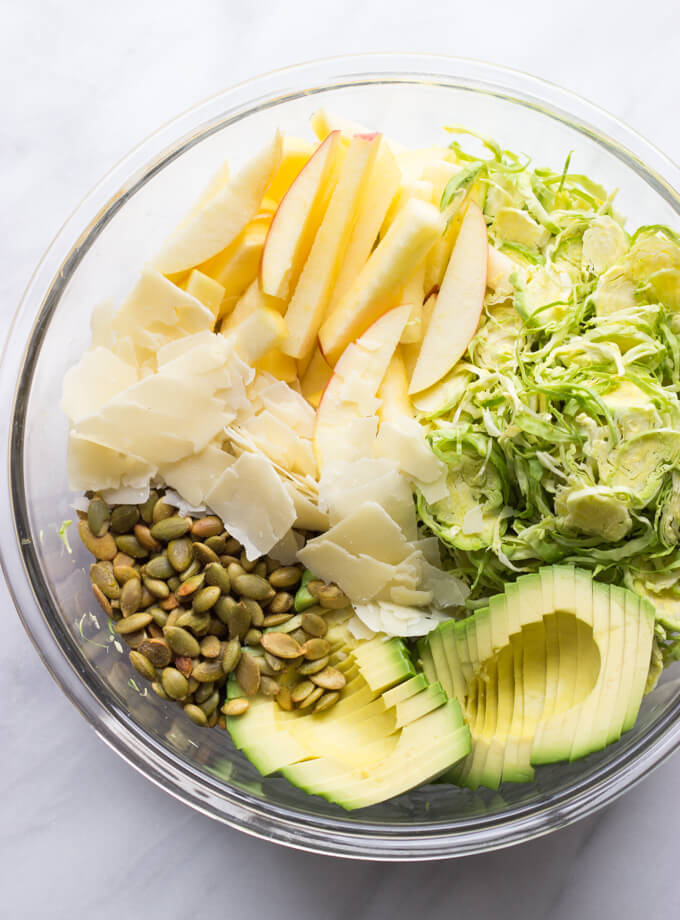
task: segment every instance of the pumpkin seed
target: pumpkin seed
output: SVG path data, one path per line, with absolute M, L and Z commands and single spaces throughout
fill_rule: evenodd
M 199 689 L 200 685 L 193 677 L 189 676 L 188 679 L 188 693 L 193 694 Z
M 127 635 L 143 629 L 152 621 L 151 615 L 146 612 L 134 613 L 120 620 L 116 623 L 114 628 L 117 633 L 121 635 Z
M 222 521 L 217 516 L 205 516 L 194 521 L 190 532 L 199 539 L 204 540 L 210 537 L 219 535 L 223 533 L 224 529 Z
M 306 661 L 297 666 L 297 672 L 301 675 L 308 676 L 321 672 L 329 663 L 329 656 L 325 656 L 315 660 Z
M 310 692 L 300 704 L 299 702 L 299 708 L 303 709 L 311 707 L 324 693 L 323 688 L 317 686 L 311 693 Z
M 155 668 L 149 659 L 144 654 L 139 651 L 132 650 L 129 654 L 129 660 L 141 676 L 151 681 L 155 680 L 156 676 L 156 672 Z
M 260 605 L 258 602 L 250 598 L 242 597 L 239 603 L 243 605 L 248 612 L 251 618 L 251 625 L 259 628 L 262 626 L 264 619 L 264 614 Z
M 280 613 L 278 614 L 271 614 L 264 617 L 262 625 L 266 628 L 272 628 L 283 624 L 287 622 L 292 618 L 292 614 L 286 613 Z
M 169 561 L 166 554 L 161 554 L 155 556 L 146 563 L 144 567 L 144 573 L 152 578 L 167 580 L 175 575 L 175 570 Z
M 264 649 L 277 657 L 285 659 L 290 659 L 297 658 L 301 653 L 301 648 L 297 641 L 288 634 L 276 632 L 266 633 L 262 636 L 261 644 Z
M 227 566 L 227 572 L 231 583 L 233 584 L 234 580 L 238 577 L 246 574 L 245 569 L 241 566 L 239 562 L 230 562 Z
M 284 566 L 273 571 L 269 576 L 269 582 L 276 590 L 293 587 L 298 584 L 301 578 L 302 572 L 298 567 L 290 566 Z
M 213 635 L 208 635 L 200 642 L 200 652 L 204 658 L 215 659 L 219 657 L 221 650 L 221 645 L 217 636 Z
M 310 679 L 319 687 L 326 690 L 341 690 L 346 684 L 346 679 L 343 673 L 332 666 L 328 666 L 322 671 L 316 674 L 312 675 Z
M 260 684 L 260 693 L 268 697 L 275 697 L 279 693 L 280 687 L 277 681 L 271 677 L 263 675 L 262 674 Z
M 238 606 L 238 602 L 232 596 L 222 596 L 217 602 L 213 610 L 213 611 L 224 624 L 228 624 L 228 620 L 229 612 Z
M 238 684 L 246 695 L 251 696 L 258 692 L 261 678 L 260 671 L 252 655 L 243 652 L 235 672 Z
M 221 728 L 221 729 L 226 730 L 226 720 L 224 715 L 219 715 L 218 719 L 217 717 L 216 725 Z
M 135 564 L 135 560 L 131 557 L 124 553 L 119 551 L 116 555 L 113 560 L 113 564 L 114 568 L 124 566 L 133 567 Z
M 95 597 L 100 605 L 109 618 L 113 616 L 113 610 L 108 599 L 97 585 L 93 584 L 91 586 Z
M 203 573 L 199 573 L 191 576 L 183 582 L 182 582 L 176 592 L 178 598 L 185 598 L 190 596 L 200 589 L 204 583 L 205 577 Z
M 202 727 L 207 725 L 207 717 L 204 711 L 198 706 L 192 703 L 187 703 L 183 708 L 185 713 L 194 724 Z
M 212 715 L 216 711 L 219 704 L 220 695 L 218 690 L 214 690 L 199 706 L 208 717 Z
M 152 524 L 156 524 L 162 520 L 175 515 L 177 509 L 162 499 L 159 499 L 154 506 L 152 514 Z
M 156 553 L 160 552 L 163 545 L 152 536 L 149 528 L 144 524 L 138 524 L 135 525 L 133 532 L 139 543 L 150 551 Z
M 198 686 L 194 693 L 194 700 L 200 705 L 208 699 L 214 690 L 215 683 L 211 681 L 209 682 L 204 682 Z
M 144 655 L 155 668 L 165 668 L 170 662 L 172 657 L 170 647 L 165 639 L 159 638 L 145 640 L 140 646 L 138 650 L 142 655 Z
M 173 568 L 178 572 L 184 572 L 189 566 L 193 559 L 193 543 L 188 539 L 181 538 L 176 540 L 172 540 L 168 543 L 167 552 L 167 556 Z
M 127 581 L 133 578 L 140 579 L 140 571 L 132 566 L 122 565 L 113 565 L 113 574 L 118 583 L 122 585 Z
M 244 638 L 244 643 L 249 646 L 256 647 L 260 645 L 260 641 L 262 637 L 262 632 L 255 628 L 250 628 L 247 632 Z
M 200 542 L 194 542 L 193 546 L 194 550 L 194 556 L 201 566 L 205 566 L 211 563 L 215 563 L 219 564 L 219 556 L 204 544 Z
M 284 614 L 289 612 L 293 606 L 294 599 L 292 595 L 286 592 L 277 592 L 274 596 L 270 603 L 268 608 L 269 614 L 274 615 Z
M 167 579 L 168 586 L 172 592 L 176 592 L 179 588 L 182 583 L 179 578 L 176 574 Z
M 243 639 L 250 628 L 251 618 L 249 613 L 245 607 L 241 604 L 237 604 L 229 610 L 227 614 L 227 623 L 230 639 L 238 638 Z
M 201 661 L 197 664 L 195 664 L 192 672 L 192 676 L 201 683 L 209 681 L 215 681 L 223 676 L 222 666 L 220 661 L 214 660 L 208 661 Z
M 181 656 L 198 657 L 200 650 L 200 645 L 196 638 L 187 630 L 179 626 L 166 626 L 164 629 L 164 636 L 167 643 L 174 653 Z
M 300 703 L 311 693 L 316 689 L 314 684 L 310 680 L 305 680 L 296 685 L 291 692 L 291 700 L 296 705 Z
M 146 524 L 151 524 L 153 520 L 153 512 L 155 505 L 159 498 L 158 494 L 155 490 L 151 490 L 147 499 L 145 502 L 139 505 L 139 509 L 141 518 Z
M 93 563 L 90 567 L 90 578 L 93 584 L 96 584 L 105 595 L 110 599 L 116 599 L 120 597 L 120 587 L 115 577 L 112 562 L 103 562 Z
M 291 690 L 287 687 L 281 687 L 276 696 L 276 700 L 280 708 L 285 711 L 293 711 L 294 705 L 291 696 Z
M 328 631 L 328 625 L 322 616 L 311 612 L 306 612 L 302 614 L 302 629 L 308 634 L 313 637 L 324 637 Z
M 155 604 L 158 599 L 154 597 L 145 585 L 142 585 L 142 593 L 140 603 L 140 608 L 145 609 Z
M 241 655 L 241 647 L 238 639 L 232 639 L 225 645 L 222 657 L 222 669 L 224 674 L 229 674 L 235 669 L 239 662 Z
M 179 602 L 174 594 L 170 594 L 169 597 L 159 602 L 158 606 L 165 611 L 169 612 L 179 607 Z
M 95 538 L 103 537 L 108 531 L 110 522 L 110 510 L 108 505 L 101 498 L 97 497 L 90 501 L 87 513 L 87 522 L 90 530 Z
M 264 652 L 264 659 L 265 661 L 273 672 L 276 673 L 284 669 L 286 665 L 284 661 L 268 652 Z
M 153 598 L 158 598 L 163 599 L 169 597 L 170 591 L 166 582 L 159 579 L 151 578 L 147 576 L 143 578 L 143 584 L 146 589 Z
M 325 639 L 316 637 L 307 640 L 301 647 L 301 652 L 307 660 L 315 660 L 329 656 L 331 648 L 330 643 Z
M 201 589 L 194 595 L 192 607 L 195 613 L 203 613 L 211 609 L 215 604 L 219 598 L 221 593 L 219 588 L 215 586 L 209 586 Z
M 146 631 L 149 637 L 157 639 L 163 637 L 163 632 L 161 627 L 154 621 L 150 623 L 146 629 Z
M 240 564 L 246 573 L 250 573 L 254 571 L 258 561 L 257 559 L 250 561 L 247 556 L 244 548 L 239 557 Z
M 111 528 L 114 533 L 121 534 L 125 534 L 132 530 L 139 519 L 139 509 L 134 505 L 119 505 L 112 510 L 111 515 Z
M 316 598 L 321 606 L 327 609 L 341 609 L 349 605 L 349 600 L 341 589 L 336 585 L 330 584 L 329 585 L 317 580 L 308 582 L 307 587 L 311 595 Z
M 128 617 L 136 613 L 141 606 L 142 592 L 141 582 L 137 579 L 131 579 L 124 584 L 120 593 L 120 607 L 123 617 Z
M 192 676 L 194 665 L 192 657 L 180 655 L 175 657 L 174 665 L 188 680 L 191 679 L 193 683 L 189 687 L 188 692 L 190 693 L 194 692 L 195 687 L 199 683 Z
M 166 692 L 160 682 L 154 681 L 152 684 L 152 689 L 161 699 L 168 700 L 170 699 L 169 695 Z
M 243 597 L 260 601 L 267 601 L 274 597 L 275 592 L 266 579 L 254 574 L 243 574 L 236 577 L 232 582 L 233 586 L 237 593 Z
M 321 695 L 314 708 L 314 712 L 321 712 L 329 709 L 340 699 L 340 693 L 336 691 L 330 691 L 332 692 L 327 692 Z
M 192 610 L 182 612 L 176 621 L 176 625 L 189 629 L 197 636 L 201 636 L 206 634 L 210 624 L 210 616 L 207 612 L 199 614 Z
M 230 579 L 226 570 L 218 561 L 207 563 L 205 570 L 205 580 L 207 585 L 212 586 L 218 586 L 223 595 L 229 594 L 231 587 Z
M 78 530 L 81 541 L 88 551 L 99 560 L 111 561 L 116 555 L 117 551 L 116 542 L 111 533 L 107 533 L 100 537 L 96 537 L 90 530 L 86 519 L 78 521 Z
M 115 537 L 115 543 L 119 550 L 136 559 L 144 559 L 149 555 L 149 551 L 139 543 L 136 537 L 132 534 L 121 534 Z
M 189 519 L 177 515 L 173 515 L 157 522 L 151 528 L 151 534 L 155 539 L 165 543 L 179 539 L 189 532 L 191 527 L 191 523 Z
M 236 717 L 244 714 L 249 709 L 249 701 L 244 698 L 236 698 L 227 701 L 222 708 L 222 712 L 229 717 Z
M 148 637 L 145 629 L 141 629 L 122 635 L 122 638 L 131 649 L 138 650 L 143 641 L 145 641 Z M 122 623 L 126 621 L 118 621 Z
M 227 539 L 225 550 L 225 554 L 235 555 L 240 554 L 242 547 L 239 541 L 235 537 L 231 537 Z
M 219 556 L 223 555 L 227 551 L 225 550 L 226 544 L 226 537 L 222 535 L 210 537 L 205 540 L 205 544 Z
M 227 627 L 218 619 L 214 616 L 211 615 L 210 624 L 208 628 L 208 635 L 215 636 L 220 639 L 226 637 L 228 633 Z

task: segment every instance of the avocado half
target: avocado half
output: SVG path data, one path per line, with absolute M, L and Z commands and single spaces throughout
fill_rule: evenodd
M 447 694 L 460 702 L 472 735 L 472 751 L 463 763 L 447 773 L 446 778 L 463 786 L 498 788 L 501 781 L 523 782 L 533 779 L 533 766 L 580 758 L 617 740 L 635 722 L 643 696 L 650 662 L 655 618 L 653 605 L 633 592 L 594 581 L 590 573 L 569 565 L 542 568 L 537 574 L 522 576 L 489 601 L 489 605 L 465 620 L 445 622 L 420 642 L 419 649 L 424 672 L 429 681 L 439 681 Z
M 279 771 L 293 784 L 350 810 L 373 805 L 425 783 L 447 771 L 470 752 L 470 731 L 464 723 L 459 703 L 455 698 L 449 699 L 438 681 L 428 681 L 424 674 L 416 674 L 406 646 L 401 640 L 377 638 L 358 645 L 343 627 L 336 627 L 327 634 L 333 649 L 332 664 L 344 672 L 347 683 L 340 700 L 332 709 L 318 713 L 282 710 L 275 701 L 264 697 L 252 698 L 246 714 L 225 720 L 233 741 L 264 776 Z M 227 687 L 230 699 L 243 694 L 233 678 Z

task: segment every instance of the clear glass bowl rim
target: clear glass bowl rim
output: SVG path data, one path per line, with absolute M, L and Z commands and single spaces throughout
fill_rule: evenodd
M 680 211 L 680 168 L 657 148 L 618 119 L 588 101 L 545 80 L 514 70 L 475 60 L 447 56 L 399 53 L 350 55 L 323 59 L 280 69 L 233 86 L 204 101 L 161 127 L 115 165 L 66 220 L 34 272 L 9 329 L 0 368 L 0 386 L 4 404 L 12 409 L 2 417 L 2 431 L 7 454 L 0 485 L 0 513 L 4 522 L 0 560 L 15 607 L 33 644 L 58 685 L 106 743 L 140 773 L 194 809 L 252 835 L 303 850 L 352 858 L 413 861 L 445 858 L 492 850 L 535 838 L 593 813 L 624 793 L 680 745 L 680 700 L 675 704 L 629 752 L 582 781 L 577 781 L 547 803 L 516 807 L 494 817 L 398 826 L 320 818 L 260 801 L 239 790 L 232 789 L 189 766 L 145 734 L 110 700 L 107 706 L 60 648 L 58 611 L 49 620 L 40 607 L 50 602 L 49 592 L 36 589 L 43 575 L 30 543 L 23 476 L 22 427 L 31 381 L 31 371 L 62 289 L 78 265 L 89 240 L 157 169 L 209 132 L 256 109 L 266 108 L 291 95 L 310 94 L 329 86 L 378 82 L 441 83 L 509 98 L 569 124 L 614 152 Z

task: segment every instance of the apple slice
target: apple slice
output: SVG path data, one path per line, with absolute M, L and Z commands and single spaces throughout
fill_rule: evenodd
M 287 310 L 288 337 L 282 350 L 296 359 L 302 359 L 313 350 L 340 260 L 345 250 L 352 226 L 357 217 L 368 177 L 371 173 L 381 141 L 381 134 L 355 136 L 350 145 L 336 186 Z
M 408 183 L 403 183 L 394 197 L 380 229 L 380 236 L 384 237 L 392 224 L 409 201 L 413 198 L 432 203 L 434 202 L 432 185 L 428 182 L 420 180 L 416 180 Z
M 297 380 L 298 376 L 297 365 L 294 359 L 289 356 L 282 353 L 277 347 L 269 351 L 256 361 L 256 370 L 267 372 L 271 374 L 278 379 L 288 383 L 292 383 Z
M 350 342 L 354 340 L 383 314 L 397 303 L 400 291 L 421 262 L 442 231 L 443 225 L 439 210 L 432 205 L 417 199 L 411 199 L 397 217 L 384 238 L 375 249 L 334 313 L 324 322 L 319 334 L 320 345 L 327 360 L 333 366 Z
M 407 377 L 410 380 L 417 362 L 422 342 L 426 334 L 429 324 L 437 299 L 437 294 L 433 292 L 425 301 L 422 307 L 420 330 L 420 337 L 417 342 L 407 343 L 402 343 L 400 347 L 400 352 L 405 366 Z
M 260 269 L 260 281 L 263 291 L 275 297 L 288 298 L 291 288 L 295 285 L 312 245 L 315 233 L 323 217 L 330 191 L 329 180 L 333 173 L 333 166 L 338 156 L 340 132 L 332 132 L 311 157 L 291 185 L 274 214 L 264 247 Z
M 414 413 L 408 394 L 408 379 L 403 359 L 398 348 L 394 353 L 377 393 L 381 403 L 378 413 L 381 423 L 389 422 L 397 425 L 403 417 L 412 418 Z
M 371 133 L 370 129 L 359 123 L 351 121 L 324 109 L 319 109 L 312 114 L 310 121 L 314 132 L 320 141 L 324 140 L 331 131 L 339 130 L 347 138 L 360 134 L 366 134 Z M 393 153 L 397 155 L 408 149 L 392 139 L 386 139 Z
M 193 269 L 190 274 L 185 289 L 188 293 L 197 299 L 212 312 L 214 317 L 218 317 L 225 292 L 224 287 L 217 281 L 197 269 Z
M 309 403 L 316 409 L 320 402 L 322 394 L 333 372 L 332 368 L 328 365 L 318 346 L 313 353 L 307 368 L 301 375 L 300 385 L 302 394 Z
M 243 294 L 256 277 L 269 227 L 268 219 L 260 218 L 250 222 L 237 238 L 223 251 L 200 265 L 200 271 L 214 279 L 224 287 L 223 302 L 224 306 L 220 311 L 220 315 L 224 315 L 228 312 L 227 305 Z
M 283 139 L 282 156 L 280 164 L 264 194 L 260 210 L 274 212 L 290 187 L 315 151 L 315 145 L 304 139 L 286 135 Z
M 372 251 L 389 207 L 399 188 L 401 175 L 394 156 L 387 142 L 383 139 L 369 180 L 365 196 L 361 204 L 361 211 L 353 228 L 332 292 L 326 316 L 331 316 L 346 293 L 352 285 L 357 275 L 366 263 Z
M 400 303 L 410 305 L 411 309 L 410 315 L 401 337 L 401 342 L 406 344 L 422 342 L 424 334 L 422 324 L 424 295 L 425 261 L 422 261 L 404 287 L 400 296 Z
M 465 352 L 478 327 L 483 305 L 486 286 L 488 255 L 488 237 L 485 219 L 481 209 L 471 201 L 465 212 L 451 257 L 419 355 L 411 380 L 409 393 L 416 393 L 428 388 L 438 381 L 455 365 Z
M 282 314 L 285 307 L 284 302 L 264 294 L 261 290 L 257 281 L 255 279 L 237 302 L 229 314 L 223 318 L 221 328 L 223 334 L 229 333 L 260 308 L 271 308 Z
M 410 310 L 409 306 L 400 306 L 381 316 L 356 342 L 349 345 L 338 362 L 321 398 L 316 417 L 314 442 L 318 465 L 320 470 L 338 454 L 338 444 L 347 437 L 348 427 L 354 420 L 373 416 L 378 406 L 376 394 L 396 349 Z
M 226 159 L 217 170 L 202 191 L 192 207 L 181 222 L 180 227 L 184 227 L 228 184 L 230 176 L 230 169 Z
M 272 349 L 278 348 L 285 337 L 287 331 L 285 321 L 279 312 L 269 307 L 263 306 L 257 309 L 232 330 L 229 335 L 233 342 L 235 351 L 246 363 L 252 366 Z
M 281 161 L 283 142 L 281 133 L 277 132 L 273 140 L 249 162 L 212 198 L 201 209 L 188 224 L 180 227 L 172 234 L 154 260 L 154 266 L 164 274 L 173 274 L 190 269 L 206 261 L 227 247 L 257 213 L 264 193 Z

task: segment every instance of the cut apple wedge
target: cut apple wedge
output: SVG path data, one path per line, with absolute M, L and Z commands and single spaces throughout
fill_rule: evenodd
M 200 271 L 214 279 L 224 287 L 223 301 L 225 305 L 242 295 L 257 276 L 260 262 L 269 227 L 267 218 L 259 218 L 250 222 L 242 232 L 226 249 L 200 265 Z M 222 310 L 219 315 L 224 315 L 228 310 Z
M 285 135 L 283 139 L 282 155 L 280 164 L 269 185 L 265 191 L 261 205 L 263 211 L 275 211 L 278 206 L 299 174 L 315 151 L 315 145 L 305 139 Z
M 282 350 L 296 359 L 304 359 L 313 349 L 342 256 L 345 250 L 352 227 L 361 209 L 361 200 L 379 148 L 381 135 L 355 135 L 350 145 L 335 188 L 287 310 L 288 337 Z
M 389 207 L 400 186 L 401 174 L 394 156 L 387 142 L 383 139 L 369 180 L 364 198 L 361 204 L 361 211 L 353 228 L 332 292 L 326 316 L 331 316 L 346 293 L 352 285 L 357 275 L 366 263 L 373 249 Z
M 425 270 L 425 261 L 422 261 L 404 287 L 399 298 L 401 304 L 408 304 L 412 308 L 401 338 L 401 343 L 418 343 L 422 340 L 424 333 L 422 326 Z
M 230 313 L 222 319 L 221 332 L 226 335 L 232 331 L 251 315 L 261 308 L 268 308 L 273 309 L 281 315 L 285 308 L 285 302 L 264 294 L 260 288 L 257 280 L 255 279 L 237 302 Z
M 269 307 L 263 306 L 257 309 L 232 330 L 228 333 L 233 342 L 236 353 L 248 364 L 253 365 L 272 349 L 278 348 L 285 337 L 287 331 L 285 321 L 279 312 Z
M 309 403 L 316 409 L 320 402 L 322 394 L 333 372 L 332 368 L 329 366 L 318 347 L 313 353 L 310 361 L 305 371 L 301 376 L 300 385 L 302 394 Z
M 226 159 L 217 170 L 202 191 L 192 207 L 181 222 L 179 227 L 184 227 L 228 184 L 230 177 L 230 169 Z
M 405 366 L 407 377 L 410 381 L 417 362 L 422 342 L 426 334 L 429 324 L 437 299 L 437 293 L 432 293 L 425 301 L 422 308 L 421 317 L 420 339 L 416 342 L 410 343 L 401 343 L 400 352 Z
M 338 443 L 347 436 L 347 426 L 354 420 L 373 416 L 378 406 L 376 394 L 393 356 L 409 314 L 409 306 L 401 306 L 386 313 L 347 348 L 338 362 L 321 398 L 316 417 L 314 443 L 319 471 L 338 455 Z
M 311 248 L 316 230 L 321 222 L 333 187 L 330 181 L 334 174 L 334 166 L 338 158 L 340 143 L 340 132 L 332 132 L 311 157 L 288 189 L 275 213 L 265 242 L 260 269 L 260 282 L 263 290 L 274 297 L 287 298 L 297 281 Z
M 266 372 L 271 374 L 278 379 L 288 383 L 292 383 L 298 379 L 297 366 L 295 360 L 284 354 L 277 347 L 269 351 L 258 359 L 255 366 L 257 370 Z
M 422 344 L 410 383 L 409 393 L 416 393 L 428 388 L 444 376 L 455 365 L 465 352 L 478 327 L 483 305 L 486 286 L 488 255 L 488 235 L 484 215 L 476 203 L 470 203 L 465 212 L 429 325 Z
M 317 137 L 321 141 L 325 139 L 330 132 L 338 130 L 347 138 L 360 134 L 368 134 L 372 131 L 362 124 L 349 120 L 325 109 L 319 109 L 313 113 L 310 120 L 312 128 Z M 395 155 L 407 151 L 406 147 L 394 140 L 386 138 L 388 144 Z
M 199 265 L 223 250 L 233 241 L 258 212 L 263 195 L 281 161 L 283 142 L 282 135 L 278 131 L 273 140 L 248 163 L 213 197 L 206 203 L 186 225 L 180 227 L 172 234 L 154 260 L 155 267 L 164 274 L 178 273 Z
M 408 394 L 408 379 L 403 358 L 398 348 L 393 355 L 383 379 L 379 387 L 377 395 L 381 402 L 378 412 L 381 423 L 386 422 L 396 424 L 404 417 L 413 418 L 414 412 Z
M 416 198 L 426 202 L 433 203 L 433 189 L 431 183 L 422 180 L 419 180 L 407 183 L 403 183 L 396 193 L 388 210 L 380 230 L 381 237 L 385 236 L 389 229 L 403 209 L 411 199 Z
M 439 211 L 431 204 L 412 198 L 404 207 L 357 277 L 336 310 L 324 323 L 319 332 L 319 341 L 324 355 L 329 363 L 334 365 L 349 343 L 356 339 L 384 313 L 398 302 L 400 290 L 422 261 L 442 231 L 443 225 Z
M 197 269 L 191 271 L 185 287 L 185 291 L 197 299 L 212 312 L 214 317 L 218 317 L 225 292 L 224 288 L 219 282 L 203 273 Z

